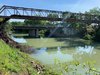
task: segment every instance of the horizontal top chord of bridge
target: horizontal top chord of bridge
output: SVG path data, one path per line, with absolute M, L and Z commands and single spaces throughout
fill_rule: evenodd
M 63 11 L 59 11 L 51 10 L 41 9 L 29 8 L 21 7 L 9 6 L 4 5 L 3 7 L 5 7 L 7 9 L 14 9 L 23 10 L 32 11 L 36 10 L 34 11 L 41 11 L 52 12 L 63 13 Z

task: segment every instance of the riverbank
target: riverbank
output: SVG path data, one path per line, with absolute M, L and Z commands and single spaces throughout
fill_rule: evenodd
M 46 70 L 44 66 L 43 67 L 41 63 L 41 66 L 40 63 L 32 58 L 27 54 L 22 52 L 20 52 L 20 50 L 13 48 L 9 47 L 4 41 L 0 39 L 0 75 L 50 75 L 50 72 Z
M 16 49 L 14 49 L 5 44 L 4 41 L 0 40 L 0 75 L 16 75 L 14 74 L 19 75 L 25 75 L 23 74 L 28 75 L 32 75 L 32 74 L 36 75 L 37 73 L 36 69 L 32 67 L 31 61 L 32 61 L 34 60 L 30 58 L 27 54 L 23 53 Z

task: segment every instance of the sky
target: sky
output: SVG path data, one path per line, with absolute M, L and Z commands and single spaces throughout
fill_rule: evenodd
M 83 12 L 88 11 L 93 8 L 96 7 L 100 7 L 100 0 L 0 0 L 0 6 L 5 5 L 13 6 L 26 7 L 34 8 L 43 9 L 57 10 L 61 11 L 65 11 L 78 12 Z

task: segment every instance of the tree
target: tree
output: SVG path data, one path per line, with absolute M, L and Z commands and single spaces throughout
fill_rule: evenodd
M 84 12 L 87 14 L 98 15 L 100 15 L 100 8 L 98 7 L 94 7 L 96 8 L 90 9 L 91 10 Z
M 12 22 L 8 22 L 13 26 L 20 26 L 24 25 L 24 22 L 19 22 L 21 21 L 18 22 L 14 21 Z
M 48 21 L 40 20 L 25 20 L 24 23 L 24 25 L 47 25 L 48 23 Z
M 3 18 L 0 18 L 0 22 L 4 21 L 3 20 Z
M 25 20 L 24 23 L 26 25 L 36 25 L 41 24 L 41 21 L 39 20 Z
M 46 17 L 53 18 L 58 18 L 58 14 L 50 14 Z
M 90 35 L 93 39 L 98 40 L 99 37 L 100 39 L 100 35 L 99 31 L 100 33 L 100 28 L 98 24 L 98 26 L 96 25 L 97 26 L 92 27 L 94 26 L 87 26 L 86 28 L 87 32 L 86 30 L 87 34 L 85 35 Z M 84 12 L 87 14 L 94 15 L 98 15 L 99 18 L 100 12 L 100 8 L 98 7 L 94 7 L 96 8 L 90 9 L 91 10 Z M 100 41 L 100 40 L 99 39 L 99 41 Z
M 59 18 L 58 14 L 48 14 L 48 16 L 46 17 L 53 18 Z M 49 21 L 49 24 L 53 25 L 59 22 L 55 21 Z

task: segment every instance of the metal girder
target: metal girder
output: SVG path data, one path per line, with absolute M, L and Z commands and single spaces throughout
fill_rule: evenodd
M 27 30 L 40 29 L 50 29 L 61 28 L 65 28 L 67 26 L 58 26 L 60 27 L 54 26 L 44 26 L 38 25 L 40 26 L 13 26 L 13 29 L 16 30 Z M 72 27 L 68 27 L 66 28 L 70 28 Z
M 0 17 L 3 18 L 8 18 L 9 17 L 13 19 L 28 19 L 43 20 L 57 21 L 61 21 L 74 22 L 84 22 L 95 23 L 93 22 L 97 23 L 100 23 L 100 15 L 92 15 L 79 13 L 65 12 L 61 11 L 49 10 L 42 9 L 28 8 L 22 7 L 8 6 L 5 5 L 1 7 L 0 10 Z M 56 17 L 54 17 L 51 15 L 56 15 Z
M 44 17 L 48 17 L 49 14 L 57 14 L 59 19 L 60 17 L 61 19 L 61 16 L 63 12 L 61 11 L 47 10 L 41 9 L 27 8 L 21 7 L 7 6 L 3 6 L 4 10 L 0 12 L 2 13 L 0 15 L 4 16 L 17 15 L 31 16 L 37 16 Z M 45 14 L 45 15 L 44 16 L 44 14 Z

